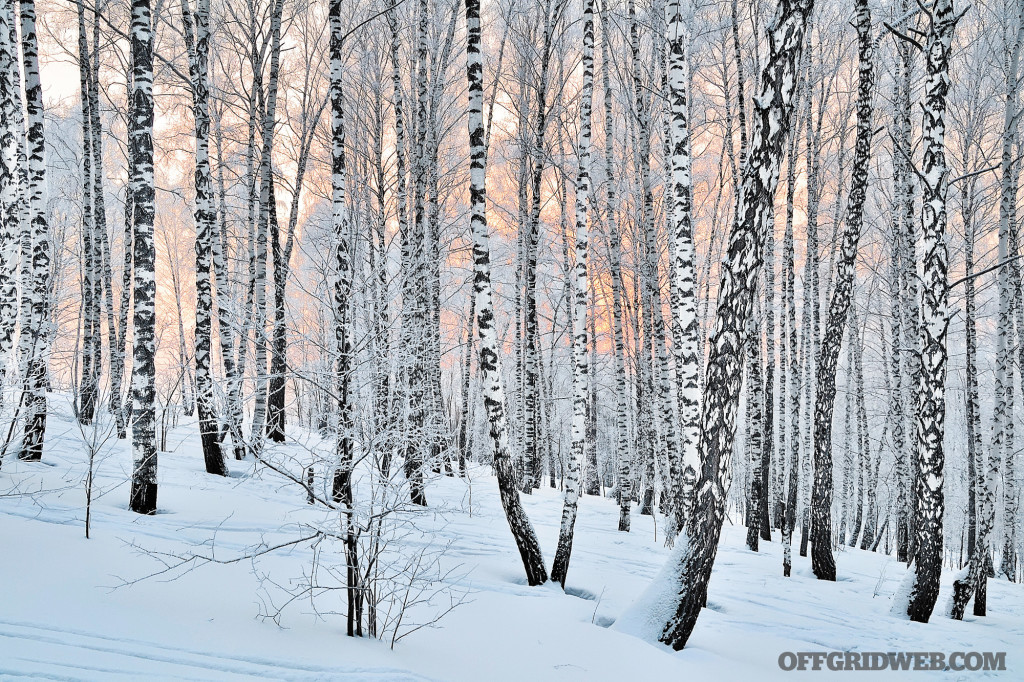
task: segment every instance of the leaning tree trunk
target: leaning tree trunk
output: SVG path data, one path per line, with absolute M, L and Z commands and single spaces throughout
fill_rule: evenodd
M 906 612 L 912 621 L 927 622 L 937 600 L 942 562 L 944 496 L 943 483 L 945 412 L 946 346 L 948 298 L 946 228 L 946 202 L 948 186 L 948 169 L 945 156 L 945 133 L 946 99 L 949 88 L 948 63 L 953 32 L 959 17 L 954 14 L 952 0 L 936 0 L 929 10 L 930 18 L 926 49 L 927 62 L 922 125 L 924 154 L 921 174 L 923 199 L 922 206 L 922 241 L 924 250 L 921 305 L 920 358 L 922 377 L 918 390 L 917 419 L 916 551 L 915 570 Z
M 494 462 L 502 504 L 512 533 L 516 541 L 530 585 L 538 585 L 548 580 L 539 543 L 519 497 L 509 448 L 505 398 L 491 292 L 489 238 L 486 219 L 485 152 L 483 117 L 483 66 L 481 54 L 480 0 L 466 0 L 468 101 L 469 107 L 468 123 L 470 143 L 470 215 L 473 237 L 474 284 L 479 342 L 479 356 L 478 363 L 484 404 L 490 425 Z
M 835 561 L 832 553 L 831 520 L 833 470 L 832 453 L 832 431 L 838 357 L 851 303 L 858 245 L 862 227 L 872 138 L 873 42 L 870 11 L 866 0 L 856 0 L 856 15 L 859 52 L 859 69 L 856 146 L 847 218 L 825 332 L 818 359 L 813 427 L 815 431 L 814 446 L 814 470 L 812 504 L 812 567 L 817 579 L 834 581 L 836 577 Z
M 195 348 L 196 401 L 200 433 L 206 469 L 208 473 L 224 476 L 228 473 L 220 447 L 218 419 L 215 410 L 213 377 L 211 373 L 212 317 L 211 253 L 216 221 L 209 153 L 210 116 L 209 109 L 208 71 L 210 43 L 209 20 L 210 7 L 209 0 L 197 0 L 195 12 L 191 14 L 187 0 L 183 0 L 182 7 L 185 42 L 189 56 L 195 130 L 195 208 L 194 217 L 196 228 L 195 250 L 196 264 Z
M 22 318 L 22 331 L 27 349 L 24 376 L 26 387 L 26 417 L 22 449 L 19 458 L 35 461 L 41 460 L 47 413 L 46 380 L 49 353 L 47 328 L 49 315 L 47 293 L 51 258 L 50 254 L 47 200 L 44 122 L 44 111 L 39 69 L 38 47 L 36 35 L 36 16 L 34 0 L 23 0 L 20 4 L 20 11 L 26 110 L 28 159 L 27 172 L 28 212 L 31 228 L 30 246 L 31 254 L 29 271 L 23 274 L 23 300 L 27 300 L 28 315 Z
M 750 158 L 743 172 L 740 219 L 732 228 L 722 275 L 715 329 L 709 348 L 699 443 L 702 467 L 694 512 L 688 519 L 665 573 L 679 584 L 672 611 L 658 638 L 678 651 L 685 646 L 707 597 L 707 588 L 723 523 L 731 457 L 734 444 L 747 322 L 751 313 L 762 256 L 762 246 L 772 213 L 771 206 L 777 185 L 781 160 L 790 130 L 796 75 L 809 13 L 814 0 L 781 0 L 767 36 L 770 52 L 762 71 L 760 96 L 756 100 Z
M 130 149 L 135 174 L 131 179 L 134 215 L 134 324 L 132 388 L 132 441 L 134 465 L 129 506 L 137 513 L 150 514 L 156 513 L 157 493 L 157 462 L 155 410 L 155 250 L 153 230 L 155 214 L 155 204 L 152 131 L 154 120 L 153 85 L 153 37 L 150 0 L 132 0 L 131 42 L 133 71 Z
M 576 181 L 576 240 L 575 244 L 573 338 L 573 407 L 571 429 L 571 444 L 566 469 L 564 500 L 558 544 L 550 577 L 564 587 L 570 560 L 580 487 L 579 468 L 584 456 L 591 376 L 587 350 L 588 337 L 587 314 L 588 282 L 587 262 L 588 240 L 588 206 L 591 191 L 590 164 L 591 129 L 594 65 L 593 55 L 594 37 L 594 0 L 583 0 L 583 52 L 582 56 L 583 76 L 579 117 L 578 150 L 579 165 Z

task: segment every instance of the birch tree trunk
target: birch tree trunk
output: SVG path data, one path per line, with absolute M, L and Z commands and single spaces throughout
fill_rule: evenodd
M 126 187 L 123 229 L 123 249 L 121 291 L 118 312 L 118 325 L 119 335 L 117 347 L 111 351 L 111 389 L 110 408 L 115 414 L 118 439 L 127 439 L 127 424 L 132 402 L 130 384 L 125 406 L 121 400 L 125 375 L 127 346 L 129 309 L 133 303 L 134 249 L 135 232 L 134 227 L 134 193 L 132 184 L 136 173 L 134 157 L 129 136 L 126 164 L 128 182 Z M 134 55 L 130 49 L 129 60 L 125 74 L 127 87 L 126 122 L 130 135 L 132 115 L 134 84 Z
M 999 471 L 998 450 L 989 451 L 982 447 L 978 385 L 977 350 L 976 294 L 974 251 L 976 240 L 974 214 L 974 183 L 968 183 L 968 189 L 963 190 L 968 198 L 964 201 L 963 216 L 965 232 L 965 295 L 964 310 L 966 339 L 965 377 L 966 420 L 969 479 L 968 541 L 969 555 L 967 570 L 957 575 L 947 607 L 947 616 L 961 621 L 967 605 L 974 596 L 974 615 L 983 617 L 986 612 L 987 583 L 995 513 L 995 486 Z M 1018 30 L 1024 30 L 1024 22 L 1020 22 Z M 1009 164 L 1010 159 L 1004 156 L 1003 162 Z M 1012 49 L 1007 58 L 1012 57 Z M 1002 151 L 1007 154 L 1005 145 Z
M 624 289 L 621 262 L 621 237 L 619 229 L 614 156 L 615 127 L 614 96 L 610 83 L 610 32 L 607 7 L 602 3 L 600 12 L 602 61 L 602 86 L 604 94 L 605 135 L 604 148 L 607 237 L 612 293 L 612 326 L 614 349 L 614 365 L 616 392 L 616 449 L 619 454 L 619 463 L 617 477 L 620 510 L 618 530 L 626 532 L 630 531 L 630 522 L 634 475 L 629 438 L 629 394 L 625 364 L 625 342 L 623 326 L 623 303 Z
M 544 24 L 539 66 L 540 70 L 536 94 L 536 113 L 531 163 L 530 188 L 531 199 L 526 240 L 525 289 L 525 367 L 524 379 L 525 405 L 524 473 L 522 491 L 528 494 L 539 485 L 541 465 L 539 450 L 539 426 L 541 415 L 538 397 L 538 375 L 540 358 L 536 276 L 539 239 L 542 183 L 544 168 L 545 137 L 548 126 L 548 94 L 550 67 L 555 26 L 568 3 L 563 0 L 546 0 L 543 9 Z
M 480 0 L 466 0 L 468 107 L 468 124 L 470 147 L 470 201 L 473 238 L 474 283 L 479 341 L 479 368 L 484 405 L 489 420 L 494 462 L 502 504 L 526 571 L 528 583 L 533 586 L 548 581 L 539 543 L 519 498 L 509 447 L 505 400 L 494 318 L 491 288 L 489 239 L 486 216 L 486 153 L 483 122 L 483 67 L 481 50 Z
M 1000 300 L 999 337 L 1003 344 L 1005 367 L 1006 404 L 1003 425 L 1003 498 L 1001 507 L 1003 536 L 999 574 L 1015 583 L 1017 570 L 1017 511 L 1018 507 L 1015 460 L 1017 456 L 1013 434 L 1015 418 L 1013 406 L 1014 372 L 1011 344 L 1005 342 L 1001 337 L 1012 332 L 1012 325 L 1016 322 L 1018 341 L 1024 338 L 1024 308 L 1021 297 L 1021 273 L 1018 246 L 1017 198 L 1019 165 L 1013 157 L 1013 146 L 1017 142 L 1019 118 L 1019 56 L 1024 37 L 1024 6 L 1018 1 L 1012 41 L 1005 52 L 1006 65 L 1004 127 L 1002 143 L 999 254 L 1000 262 L 1009 262 L 1008 267 L 999 268 Z M 1012 310 L 1014 317 L 1003 319 L 1004 305 Z M 1019 357 L 1024 358 L 1024 348 L 1017 348 Z M 1003 293 L 1009 297 L 1004 304 Z M 1004 279 L 1007 286 L 1004 293 Z
M 817 579 L 834 581 L 836 577 L 835 561 L 832 554 L 831 521 L 833 468 L 832 455 L 832 432 L 838 358 L 852 298 L 858 244 L 862 227 L 872 135 L 873 45 L 870 11 L 866 0 L 855 0 L 859 68 L 856 146 L 847 218 L 825 333 L 818 360 L 813 427 L 815 431 L 814 444 L 814 472 L 812 502 L 812 567 Z
M 762 489 L 765 448 L 763 438 L 764 413 L 762 375 L 763 370 L 761 354 L 760 334 L 757 325 L 757 315 L 751 315 L 748 324 L 747 355 L 747 404 L 748 452 L 750 459 L 750 476 L 747 515 L 747 524 L 746 545 L 752 551 L 758 551 L 760 537 L 762 498 L 767 491 Z
M 574 527 L 580 490 L 579 469 L 584 456 L 591 381 L 587 350 L 588 339 L 587 300 L 589 291 L 587 265 L 589 231 L 588 226 L 588 206 L 591 190 L 590 165 L 591 128 L 594 70 L 594 0 L 584 0 L 583 11 L 582 85 L 579 118 L 579 129 L 577 146 L 578 166 L 575 195 L 575 209 L 576 229 L 573 300 L 573 407 L 571 429 L 571 446 L 566 469 L 564 500 L 558 543 L 551 573 L 551 580 L 557 582 L 564 588 L 572 549 Z
M 709 350 L 699 445 L 702 466 L 695 509 L 688 521 L 665 570 L 679 585 L 675 606 L 658 639 L 678 650 L 685 646 L 707 597 L 707 587 L 723 523 L 731 456 L 734 442 L 746 330 L 761 265 L 762 246 L 769 223 L 783 152 L 790 130 L 797 69 L 812 1 L 781 0 L 768 32 L 769 56 L 762 71 L 760 96 L 755 100 L 754 124 L 750 157 L 743 173 L 740 219 L 731 232 L 721 282 L 716 323 Z
M 1013 38 L 1004 53 L 1004 119 L 1000 168 L 1001 182 L 997 263 L 1001 264 L 997 271 L 999 310 L 997 333 L 992 442 L 988 451 L 980 447 L 980 417 L 976 360 L 976 339 L 974 261 L 975 226 L 970 214 L 965 213 L 965 269 L 966 381 L 968 454 L 973 464 L 973 475 L 968 483 L 976 498 L 977 509 L 971 509 L 971 516 L 976 516 L 977 526 L 967 568 L 957 576 L 946 612 L 953 619 L 961 620 L 972 595 L 975 600 L 974 615 L 985 615 L 987 608 L 987 582 L 995 517 L 995 492 L 1001 458 L 1008 462 L 1013 460 L 1012 445 L 1007 442 L 1006 422 L 1013 419 L 1005 398 L 1007 385 L 1013 382 L 1013 370 L 1007 338 L 1012 322 L 1009 309 L 1013 296 L 1010 290 L 1010 273 L 1005 261 L 1010 255 L 1011 227 L 1016 209 L 1015 201 L 1013 145 L 1018 123 L 1018 74 L 1020 50 L 1024 39 L 1024 6 L 1018 2 L 1014 16 Z M 1008 543 L 1004 547 L 1003 566 L 1007 563 L 1006 553 L 1015 549 Z M 1013 520 L 1004 516 L 1004 525 Z
M 105 313 L 108 343 L 109 370 L 111 374 L 110 409 L 115 415 L 115 423 L 121 425 L 124 419 L 119 382 L 116 393 L 113 389 L 113 373 L 116 366 L 118 372 L 123 375 L 123 358 L 116 349 L 121 345 L 123 334 L 116 325 L 114 316 L 111 256 L 110 243 L 107 232 L 106 205 L 104 190 L 103 129 L 99 95 L 100 75 L 100 9 L 98 0 L 93 9 L 93 41 L 91 71 L 89 83 L 89 108 L 91 139 L 91 151 L 93 171 L 93 211 L 98 274 L 100 281 L 97 285 L 97 307 L 102 296 L 102 309 Z M 96 348 L 97 366 L 102 369 L 103 359 L 103 349 L 101 338 Z
M 330 81 L 329 94 L 331 109 L 332 230 L 335 243 L 335 266 L 333 296 L 333 331 L 336 344 L 333 380 L 338 419 L 337 424 L 336 464 L 332 485 L 332 498 L 340 506 L 346 558 L 347 634 L 353 636 L 362 632 L 360 612 L 363 595 L 361 588 L 357 538 L 354 518 L 352 472 L 354 465 L 352 435 L 353 426 L 352 403 L 350 393 L 352 342 L 351 338 L 350 299 L 352 288 L 352 250 L 346 187 L 345 124 L 343 36 L 341 14 L 341 0 L 331 0 L 328 7 Z M 276 67 L 272 65 L 271 92 L 276 90 Z M 280 40 L 280 15 L 278 10 L 276 42 Z M 268 116 L 273 122 L 272 105 L 268 109 Z M 266 190 L 272 180 L 268 172 Z M 269 154 L 269 145 L 265 145 L 264 153 Z M 263 438 L 258 431 L 254 436 Z
M 133 198 L 134 256 L 134 325 L 132 387 L 132 444 L 134 466 L 131 487 L 130 508 L 138 514 L 155 514 L 157 506 L 157 461 L 155 411 L 155 249 L 153 231 L 155 212 L 153 153 L 153 38 L 150 0 L 132 0 L 131 44 L 133 68 L 130 150 L 134 168 L 130 186 Z
M 245 457 L 245 444 L 242 432 L 242 407 L 240 397 L 240 380 L 235 360 L 235 330 L 233 325 L 234 305 L 231 301 L 231 287 L 229 281 L 226 191 L 224 175 L 225 159 L 223 147 L 223 132 L 221 126 L 221 118 L 218 114 L 216 121 L 215 138 L 218 166 L 218 231 L 212 238 L 212 261 L 217 299 L 217 327 L 220 341 L 221 355 L 227 385 L 225 431 L 231 435 L 233 453 L 236 461 Z M 225 435 L 223 431 L 219 437 L 222 442 Z
M 209 154 L 210 121 L 208 79 L 209 65 L 209 0 L 196 0 L 195 13 L 191 12 L 187 0 L 182 0 L 182 20 L 189 59 L 195 132 L 195 169 L 194 173 L 195 201 L 194 219 L 196 228 L 195 251 L 196 277 L 195 333 L 195 367 L 197 411 L 204 458 L 207 473 L 224 476 L 228 474 L 220 446 L 218 420 L 213 403 L 214 389 L 211 370 L 212 326 L 213 304 L 211 278 L 211 256 L 216 217 Z
M 262 450 L 266 420 L 268 381 L 267 364 L 268 358 L 266 297 L 269 230 L 276 206 L 272 205 L 273 191 L 273 162 L 272 157 L 276 117 L 280 64 L 283 0 L 273 0 L 271 19 L 271 29 L 270 66 L 262 131 L 262 147 L 260 167 L 259 215 L 257 224 L 253 304 L 255 364 L 255 390 L 252 425 L 252 446 L 257 456 Z
M 700 465 L 697 449 L 700 405 L 698 370 L 699 331 L 697 320 L 695 284 L 695 254 L 691 213 L 691 199 L 690 142 L 688 116 L 690 80 L 688 50 L 691 37 L 688 23 L 692 20 L 692 9 L 683 7 L 681 0 L 669 0 L 666 7 L 671 144 L 671 192 L 674 245 L 672 278 L 672 328 L 680 434 L 682 475 L 673 478 L 673 494 L 679 507 L 677 529 L 692 507 L 696 472 Z
M 27 205 L 30 222 L 30 268 L 23 273 L 23 300 L 22 333 L 27 345 L 23 374 L 26 384 L 26 417 L 23 442 L 19 458 L 32 461 L 41 460 L 47 413 L 46 379 L 49 353 L 48 341 L 49 311 L 47 293 L 51 258 L 49 241 L 44 122 L 44 113 L 36 31 L 36 16 L 34 0 L 21 0 L 20 12 L 27 127 Z
M 77 7 L 78 21 L 78 51 L 82 120 L 82 250 L 83 272 L 81 298 L 83 330 L 81 376 L 77 399 L 77 418 L 82 425 L 91 424 L 95 414 L 99 384 L 101 333 L 99 322 L 98 269 L 96 241 L 96 228 L 93 211 L 94 206 L 93 157 L 90 104 L 92 70 L 84 4 Z
M 0 258 L 4 264 L 0 269 L 0 407 L 3 403 L 3 391 L 8 372 L 7 359 L 13 347 L 17 315 L 18 298 L 16 269 L 18 248 L 22 228 L 20 218 L 23 209 L 20 184 L 19 149 L 24 133 L 17 47 L 18 39 L 12 3 L 3 3 L 0 7 Z
M 927 622 L 937 599 L 942 562 L 942 523 L 944 508 L 943 482 L 945 413 L 946 346 L 948 298 L 946 228 L 946 201 L 948 186 L 948 171 L 945 155 L 945 133 L 946 99 L 949 88 L 948 63 L 953 32 L 959 16 L 954 15 L 952 0 L 936 0 L 929 10 L 930 22 L 925 53 L 927 58 L 922 127 L 924 154 L 921 174 L 923 198 L 922 219 L 923 264 L 920 348 L 922 378 L 918 388 L 917 427 L 916 544 L 915 571 L 906 611 L 912 621 Z

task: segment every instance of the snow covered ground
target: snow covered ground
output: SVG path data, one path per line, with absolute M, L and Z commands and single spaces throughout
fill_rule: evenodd
M 1024 679 L 1024 587 L 1000 581 L 989 582 L 990 617 L 954 622 L 940 615 L 950 591 L 948 574 L 931 624 L 914 624 L 889 616 L 890 599 L 906 569 L 890 558 L 853 549 L 838 553 L 839 582 L 832 584 L 814 580 L 808 559 L 796 557 L 793 579 L 782 578 L 779 537 L 756 554 L 745 550 L 743 528 L 726 525 L 711 584 L 709 600 L 686 650 L 677 653 L 608 627 L 645 588 L 668 555 L 653 519 L 634 514 L 632 533 L 616 532 L 617 506 L 610 500 L 588 497 L 582 499 L 566 595 L 554 587 L 529 588 L 499 504 L 495 481 L 485 467 L 473 467 L 470 482 L 442 477 L 431 481 L 427 493 L 433 509 L 414 520 L 423 533 L 404 540 L 448 547 L 442 558 L 453 591 L 465 600 L 435 626 L 416 631 L 390 648 L 385 642 L 345 637 L 343 617 L 323 612 L 344 609 L 343 592 L 333 592 L 288 606 L 278 623 L 258 616 L 282 601 L 283 589 L 311 568 L 313 551 L 305 544 L 230 564 L 209 563 L 138 580 L 162 569 L 161 557 L 211 553 L 226 561 L 300 536 L 299 524 L 323 519 L 323 513 L 305 505 L 304 492 L 277 474 L 232 460 L 230 479 L 205 475 L 194 423 L 185 423 L 172 432 L 169 452 L 160 454 L 159 515 L 141 518 L 127 510 L 130 448 L 112 440 L 97 458 L 97 490 L 92 511 L 92 540 L 84 537 L 86 463 L 82 438 L 64 403 L 54 399 L 58 410 L 50 415 L 43 463 L 24 463 L 8 457 L 0 471 L 0 678 L 73 679 L 143 679 L 578 680 L 791 679 L 796 677 L 874 679 L 878 672 L 782 672 L 777 659 L 784 651 L 1006 651 L 1007 672 L 903 673 L 933 679 Z M 550 563 L 556 542 L 561 500 L 555 491 L 544 489 L 524 499 Z M 321 564 L 342 562 L 333 547 L 320 554 Z M 419 608 L 420 617 L 442 607 L 437 603 Z

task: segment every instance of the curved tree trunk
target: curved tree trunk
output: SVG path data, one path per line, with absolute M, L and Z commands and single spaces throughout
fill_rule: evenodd
M 538 585 L 548 580 L 539 543 L 519 497 L 509 448 L 505 400 L 491 291 L 489 238 L 486 219 L 485 152 L 483 118 L 483 67 L 481 51 L 480 0 L 465 0 L 467 36 L 467 75 L 469 96 L 470 188 L 471 223 L 473 235 L 474 286 L 479 340 L 479 366 L 484 404 L 490 425 L 494 463 L 503 507 L 524 564 L 529 585 Z
M 818 360 L 813 426 L 815 430 L 814 445 L 814 471 L 812 503 L 812 567 L 817 579 L 834 581 L 836 577 L 835 561 L 832 554 L 831 521 L 833 465 L 832 460 L 832 432 L 838 358 L 852 298 L 857 251 L 862 226 L 872 134 L 873 42 L 870 11 L 866 0 L 856 0 L 856 9 L 859 55 L 859 70 L 856 147 L 847 219 L 823 341 Z
M 762 71 L 760 95 L 757 99 L 750 157 L 743 173 L 740 219 L 731 231 L 720 290 L 716 324 L 709 351 L 699 443 L 702 465 L 695 508 L 673 553 L 669 570 L 679 585 L 675 606 L 658 639 L 678 650 L 685 646 L 707 597 L 707 588 L 723 523 L 731 457 L 734 442 L 747 323 L 751 313 L 762 256 L 762 246 L 772 213 L 771 207 L 777 184 L 783 151 L 790 132 L 796 74 L 809 13 L 814 0 L 780 1 L 768 35 L 770 53 Z

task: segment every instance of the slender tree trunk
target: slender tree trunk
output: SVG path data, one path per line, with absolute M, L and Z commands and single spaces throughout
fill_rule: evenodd
M 99 326 L 98 293 L 99 285 L 96 240 L 96 227 L 94 221 L 92 135 L 91 128 L 90 99 L 92 71 L 84 4 L 77 7 L 78 21 L 78 49 L 82 118 L 82 198 L 83 204 L 81 224 L 83 273 L 81 297 L 83 329 L 81 375 L 76 407 L 78 419 L 81 424 L 91 424 L 95 415 L 100 371 L 98 353 L 101 343 L 101 331 Z
M 836 577 L 835 561 L 832 555 L 831 520 L 833 470 L 832 455 L 832 432 L 838 358 L 852 298 L 858 244 L 862 227 L 872 135 L 873 43 L 870 11 L 866 0 L 856 0 L 856 9 L 859 56 L 859 70 L 856 148 L 848 212 L 836 277 L 817 368 L 817 387 L 813 421 L 814 437 L 814 472 L 812 502 L 812 567 L 817 579 L 834 581 Z
M 618 530 L 628 532 L 630 528 L 631 501 L 634 494 L 632 485 L 634 473 L 629 440 L 629 394 L 625 364 L 625 343 L 623 327 L 623 303 L 624 289 L 621 262 L 621 237 L 619 230 L 614 157 L 615 124 L 614 107 L 614 94 L 610 85 L 610 38 L 607 8 L 603 3 L 600 9 L 602 62 L 602 86 L 604 94 L 605 135 L 604 148 L 607 239 L 612 292 L 612 324 L 616 397 L 615 441 L 619 459 L 617 484 L 620 511 Z
M 41 460 L 47 413 L 47 376 L 49 349 L 48 342 L 49 309 L 47 295 L 51 257 L 50 253 L 47 198 L 44 123 L 44 113 L 36 31 L 36 14 L 34 0 L 21 0 L 20 7 L 22 49 L 25 89 L 27 133 L 27 177 L 28 213 L 30 220 L 30 268 L 23 276 L 23 300 L 28 298 L 27 316 L 23 314 L 22 335 L 28 340 L 24 376 L 26 384 L 26 418 L 22 448 L 19 458 L 35 461 Z
M 574 279 L 573 350 L 574 361 L 573 386 L 573 408 L 571 430 L 571 449 L 568 458 L 564 500 L 558 543 L 550 578 L 564 587 L 569 565 L 580 485 L 579 466 L 585 454 L 586 426 L 591 379 L 587 353 L 588 335 L 587 313 L 588 283 L 587 260 L 589 231 L 588 226 L 588 207 L 591 189 L 590 165 L 591 127 L 594 72 L 593 48 L 594 44 L 594 0 L 583 0 L 583 78 L 580 107 L 577 152 L 579 161 L 576 182 L 576 233 Z
M 209 154 L 210 121 L 208 79 L 209 65 L 209 0 L 196 0 L 195 13 L 191 12 L 187 0 L 182 0 L 182 15 L 186 45 L 189 56 L 195 130 L 195 209 L 194 216 L 196 228 L 195 250 L 196 260 L 195 351 L 196 399 L 200 433 L 207 473 L 224 476 L 228 473 L 220 447 L 218 420 L 213 403 L 214 395 L 213 377 L 211 373 L 212 323 L 213 308 L 211 274 L 211 257 L 216 219 Z
M 469 109 L 468 122 L 470 145 L 470 200 L 473 237 L 474 283 L 479 341 L 479 366 L 484 404 L 490 425 L 494 463 L 503 507 L 524 564 L 529 585 L 538 585 L 548 580 L 539 543 L 519 498 L 509 449 L 505 400 L 494 318 L 491 289 L 489 236 L 487 231 L 485 172 L 486 154 L 484 142 L 483 111 L 483 66 L 481 54 L 480 0 L 466 0 L 467 70 Z
M 153 39 L 150 0 L 132 0 L 131 45 L 133 65 L 132 100 L 130 143 L 134 174 L 131 178 L 131 191 L 133 196 L 134 258 L 134 325 L 132 387 L 132 443 L 134 466 L 131 487 L 130 508 L 138 514 L 154 514 L 157 507 L 157 467 L 155 395 L 155 248 L 153 234 L 155 212 L 154 197 L 153 138 L 154 109 L 153 98 Z
M 102 314 L 105 313 L 109 353 L 109 368 L 112 385 L 115 363 L 119 364 L 118 371 L 123 374 L 123 357 L 117 357 L 123 334 L 116 325 L 114 316 L 111 256 L 107 230 L 106 207 L 104 188 L 105 175 L 103 157 L 103 130 L 99 94 L 100 66 L 100 0 L 96 0 L 93 11 L 93 41 L 91 70 L 89 82 L 91 147 L 93 171 L 94 238 L 97 252 L 97 265 L 100 281 L 97 285 L 96 304 L 99 309 L 102 296 Z M 124 419 L 119 384 L 116 394 L 112 387 L 110 394 L 110 408 L 118 425 Z M 96 351 L 97 375 L 101 372 L 103 361 L 102 339 L 98 340 Z
M 747 515 L 747 530 L 746 539 L 747 547 L 752 551 L 758 551 L 760 538 L 762 497 L 767 491 L 762 489 L 763 479 L 762 472 L 764 452 L 764 398 L 760 334 L 756 315 L 752 315 L 748 321 L 747 344 L 747 404 L 748 452 L 750 459 L 750 476 Z
M 240 397 L 240 381 L 235 362 L 234 305 L 231 301 L 231 287 L 229 282 L 226 190 L 224 175 L 225 160 L 220 116 L 216 118 L 215 138 L 218 166 L 217 172 L 218 198 L 217 216 L 218 220 L 217 231 L 212 237 L 212 259 L 217 299 L 217 327 L 220 341 L 221 355 L 227 384 L 226 409 L 226 424 L 218 439 L 223 440 L 225 431 L 231 435 L 233 452 L 236 460 L 242 460 L 245 455 L 244 437 L 242 433 L 242 409 Z
M 271 186 L 274 182 L 272 156 L 276 116 L 280 64 L 283 0 L 274 0 L 270 21 L 271 29 L 270 66 L 262 133 L 262 147 L 260 167 L 259 215 L 257 223 L 253 313 L 254 317 L 255 389 L 252 428 L 252 441 L 254 452 L 258 455 L 262 450 L 266 420 L 268 382 L 267 363 L 268 357 L 266 300 L 268 244 L 271 222 L 276 219 L 276 208 L 272 203 L 274 194 Z
M 18 37 L 12 3 L 3 3 L 0 7 L 0 259 L 5 264 L 0 269 L 0 406 L 3 402 L 3 390 L 8 371 L 6 360 L 13 347 L 17 315 L 18 298 L 16 270 L 19 241 L 22 229 L 20 218 L 23 209 L 20 182 L 19 151 L 24 132 L 17 46 Z

